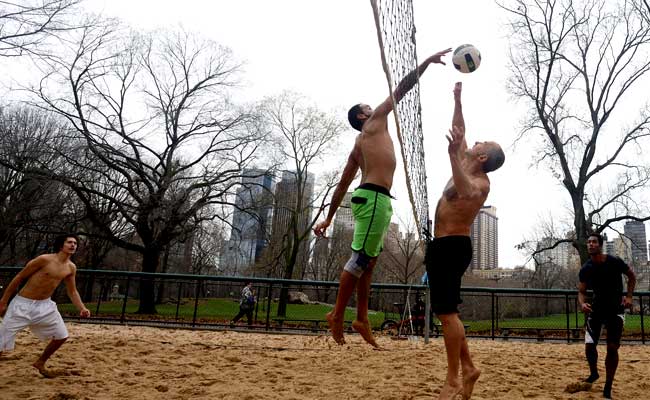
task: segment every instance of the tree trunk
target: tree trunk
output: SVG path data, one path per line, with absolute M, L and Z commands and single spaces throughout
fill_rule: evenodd
M 583 201 L 584 195 L 581 191 L 574 196 L 573 195 L 574 218 L 574 223 L 576 239 L 574 245 L 578 252 L 580 257 L 580 262 L 582 266 L 589 258 L 586 245 L 587 238 L 590 233 L 591 228 L 586 221 Z
M 147 277 L 142 277 L 140 281 L 140 301 L 139 308 L 137 312 L 139 314 L 156 314 L 157 312 L 155 306 L 155 283 L 153 278 Z M 147 249 L 143 255 L 142 272 L 155 273 L 157 270 L 159 260 L 160 252 L 159 250 L 155 250 Z
M 286 311 L 288 300 L 288 295 L 289 287 L 284 283 L 281 288 L 278 307 L 277 316 L 280 317 L 286 317 Z M 294 245 L 292 249 L 290 257 L 285 268 L 284 279 L 292 279 L 293 275 L 294 268 L 296 263 L 299 246 Z
M 164 301 L 165 283 L 164 285 L 165 280 L 161 280 L 158 285 L 158 294 L 156 300 L 156 304 L 160 304 Z M 161 273 L 167 273 L 168 269 L 169 253 L 169 244 L 165 249 L 164 253 Z

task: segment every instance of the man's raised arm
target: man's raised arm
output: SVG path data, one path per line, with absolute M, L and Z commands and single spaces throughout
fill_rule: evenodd
M 453 49 L 448 48 L 447 49 L 440 51 L 429 57 L 416 68 L 403 78 L 393 93 L 394 98 L 397 104 L 414 86 L 417 83 L 418 79 L 424 72 L 431 63 L 434 63 L 446 65 L 442 58 Z M 373 114 L 373 118 L 376 114 L 379 118 L 385 116 L 393 110 L 393 103 L 390 95 L 385 101 L 375 108 Z
M 460 128 L 465 133 L 465 125 L 464 118 L 462 110 L 461 95 L 462 89 L 462 82 L 457 82 L 454 87 L 453 93 L 454 95 L 454 111 L 452 119 L 452 127 L 455 126 Z M 467 147 L 465 136 L 463 134 L 463 139 L 459 149 L 459 154 L 464 157 Z
M 452 177 L 456 191 L 461 198 L 470 198 L 478 196 L 489 189 L 487 181 L 475 179 L 471 179 L 469 175 L 462 166 L 462 159 L 464 156 L 460 151 L 464 142 L 464 130 L 457 126 L 453 126 L 447 138 L 449 142 L 448 149 L 452 172 Z

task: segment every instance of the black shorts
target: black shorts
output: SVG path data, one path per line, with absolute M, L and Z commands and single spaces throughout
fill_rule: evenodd
M 625 316 L 624 312 L 619 314 L 615 313 L 600 314 L 592 312 L 588 316 L 586 322 L 585 343 L 590 344 L 588 343 L 598 344 L 602 328 L 603 324 L 607 331 L 607 344 L 620 344 L 624 325 Z
M 472 259 L 472 247 L 470 238 L 466 236 L 447 236 L 439 238 L 435 238 L 428 244 L 425 259 L 431 296 L 431 309 L 437 314 L 449 314 L 458 312 L 458 304 L 462 303 L 460 296 L 461 279 Z

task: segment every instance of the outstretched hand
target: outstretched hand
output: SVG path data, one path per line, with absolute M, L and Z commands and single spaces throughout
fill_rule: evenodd
M 446 137 L 449 143 L 448 148 L 448 154 L 458 156 L 464 140 L 465 132 L 463 127 L 454 126 L 449 130 L 449 134 Z
M 446 63 L 441 58 L 453 50 L 450 48 L 446 49 L 438 52 L 428 58 L 427 61 L 430 63 L 436 63 L 446 65 Z
M 324 220 L 316 225 L 313 229 L 314 234 L 318 237 L 328 238 L 325 235 L 326 231 L 330 224 L 330 221 L 326 220 Z

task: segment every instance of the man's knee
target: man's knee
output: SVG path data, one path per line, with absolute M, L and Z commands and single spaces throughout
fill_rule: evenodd
M 607 352 L 610 353 L 617 353 L 619 348 L 620 348 L 620 343 L 608 343 L 607 346 Z

